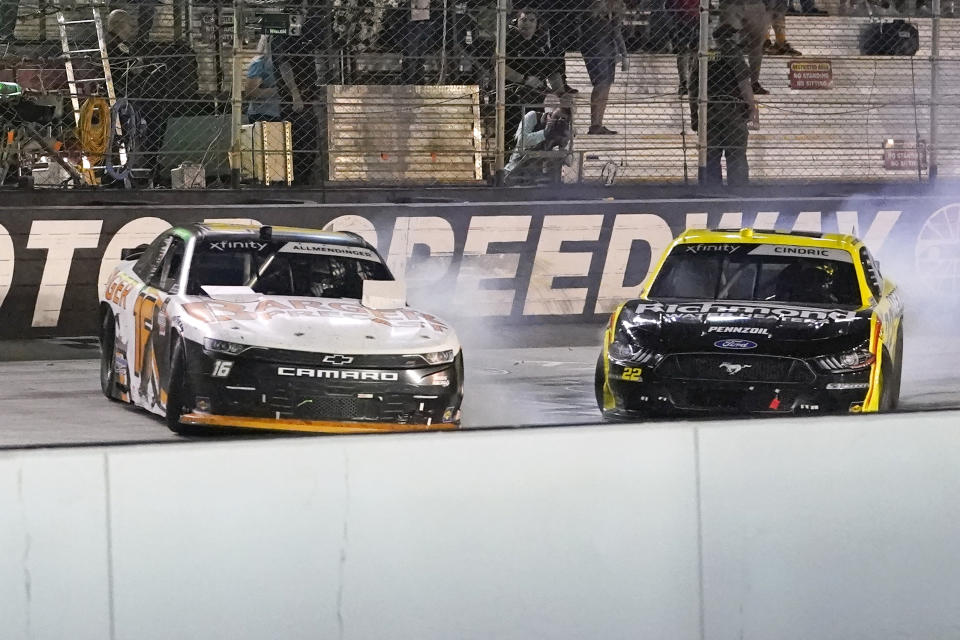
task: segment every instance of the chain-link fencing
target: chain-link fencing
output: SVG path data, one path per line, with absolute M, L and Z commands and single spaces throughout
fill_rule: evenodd
M 94 4 L 77 0 L 0 0 L 0 78 L 7 94 L 0 98 L 0 183 L 69 186 L 84 183 L 133 187 L 217 187 L 252 183 L 311 187 L 330 184 L 515 184 L 737 181 L 923 181 L 960 174 L 960 97 L 954 81 L 960 74 L 960 20 L 953 19 L 953 4 L 925 0 L 737 0 L 313 0 L 278 2 L 271 0 L 136 0 Z

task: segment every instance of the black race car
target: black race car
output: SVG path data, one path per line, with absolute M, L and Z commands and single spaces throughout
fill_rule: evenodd
M 881 275 L 878 265 L 862 242 L 849 235 L 766 232 L 746 230 L 686 231 L 669 246 L 636 299 L 622 303 L 611 316 L 596 371 L 595 386 L 596 400 L 605 417 L 628 419 L 653 415 L 740 413 L 786 414 L 836 412 L 870 412 L 894 409 L 898 403 L 903 349 L 903 307 L 894 284 Z

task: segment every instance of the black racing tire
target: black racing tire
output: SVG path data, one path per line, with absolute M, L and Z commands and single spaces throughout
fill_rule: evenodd
M 182 340 L 177 338 L 171 360 L 170 376 L 165 415 L 166 424 L 171 431 L 180 435 L 198 435 L 201 431 L 196 427 L 181 423 L 180 418 L 185 409 L 191 408 L 192 403 L 187 376 L 185 351 Z
M 878 412 L 884 413 L 889 412 L 896 408 L 896 404 L 893 393 L 894 389 L 895 379 L 892 362 L 889 356 L 884 353 L 881 363 L 880 372 L 880 397 L 878 405 Z
M 116 392 L 116 369 L 115 365 L 116 359 L 115 349 L 116 335 L 116 322 L 112 312 L 108 308 L 102 315 L 99 338 L 100 342 L 100 383 L 103 394 L 110 400 L 118 400 Z
M 605 376 L 603 358 L 602 353 L 598 358 L 596 367 L 594 384 L 595 388 L 595 398 L 599 409 L 603 414 L 604 410 L 604 394 Z
M 903 324 L 901 320 L 896 339 L 897 344 L 892 362 L 890 390 L 890 410 L 895 410 L 899 407 L 899 402 L 902 378 L 903 358 Z

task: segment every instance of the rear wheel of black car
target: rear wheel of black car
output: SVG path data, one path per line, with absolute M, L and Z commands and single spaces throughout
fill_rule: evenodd
M 194 435 L 199 432 L 198 428 L 188 425 L 184 425 L 180 420 L 183 413 L 192 409 L 192 400 L 186 375 L 186 365 L 185 354 L 182 341 L 177 340 L 171 363 L 170 375 L 165 417 L 168 428 L 175 433 L 182 435 Z
M 113 313 L 106 309 L 101 320 L 100 333 L 100 348 L 101 352 L 100 363 L 100 380 L 102 393 L 109 399 L 116 400 L 116 363 L 115 342 L 116 325 Z

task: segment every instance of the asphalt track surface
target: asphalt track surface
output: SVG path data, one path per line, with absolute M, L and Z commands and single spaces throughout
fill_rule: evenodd
M 91 445 L 184 440 L 169 431 L 160 419 L 130 406 L 106 400 L 99 390 L 96 342 L 86 339 L 0 343 L 0 448 L 64 445 Z M 531 330 L 504 330 L 496 337 L 464 338 L 466 372 L 463 429 L 597 423 L 600 417 L 593 398 L 593 377 L 602 327 L 598 325 L 563 325 Z M 900 405 L 903 411 L 960 408 L 960 337 L 943 338 L 930 335 L 907 335 Z M 242 437 L 270 437 L 265 434 L 246 434 Z

